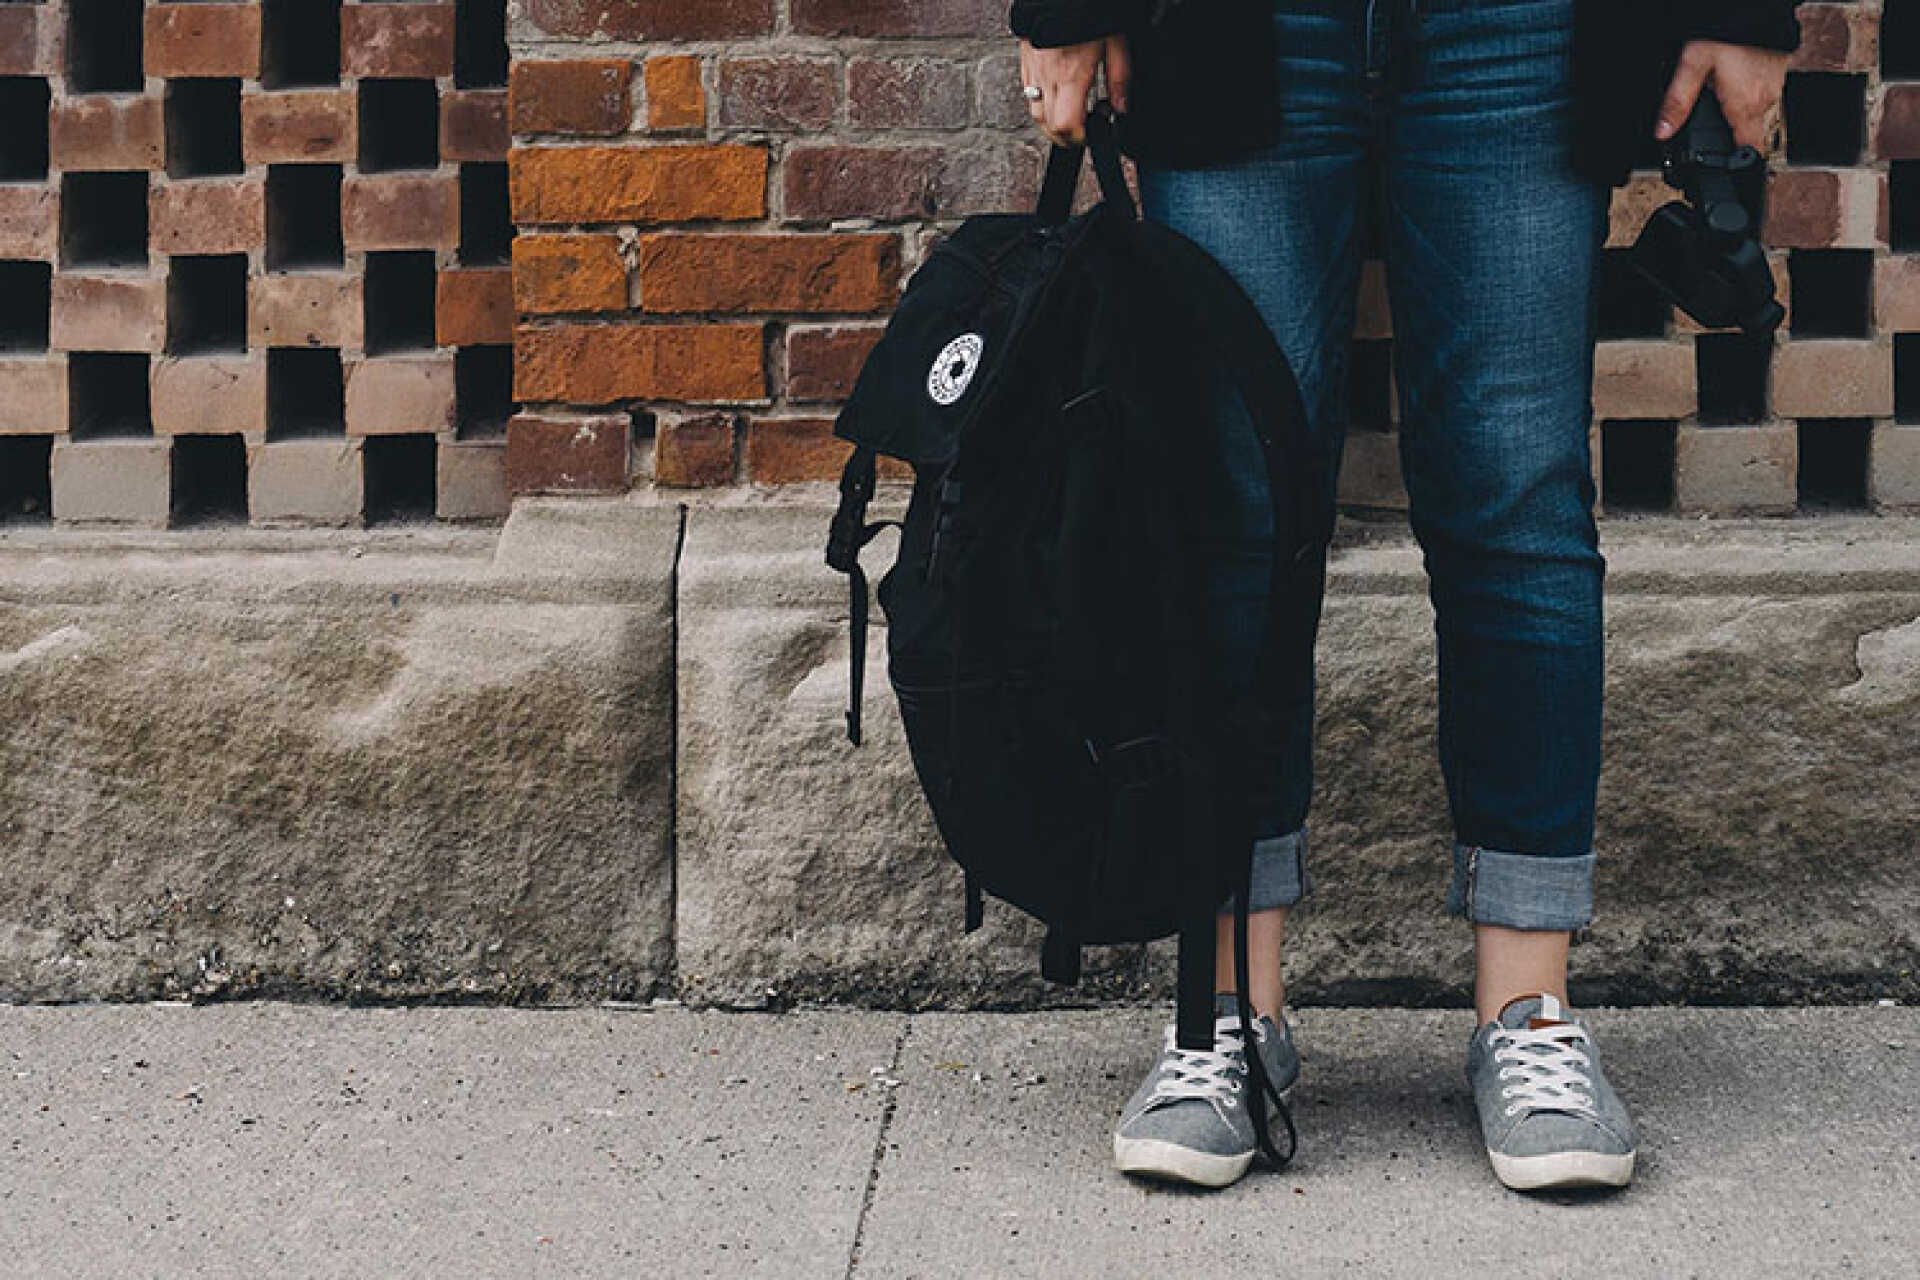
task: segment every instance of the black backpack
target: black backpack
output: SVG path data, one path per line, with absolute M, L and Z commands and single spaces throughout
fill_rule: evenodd
M 915 478 L 897 558 L 876 589 L 888 622 L 888 669 L 918 775 L 946 847 L 966 873 L 966 929 L 978 928 L 986 892 L 1044 921 L 1043 976 L 1076 982 L 1082 945 L 1146 941 L 1179 933 L 1177 1041 L 1184 1048 L 1213 1049 L 1214 916 L 1233 897 L 1239 970 L 1246 972 L 1245 914 L 1253 840 L 1248 791 L 1276 737 L 1263 726 L 1311 697 L 1310 655 L 1332 515 L 1324 460 L 1310 443 L 1296 380 L 1265 322 L 1234 280 L 1194 242 L 1136 215 L 1104 104 L 1087 124 L 1102 202 L 1069 218 L 1084 149 L 1054 148 L 1036 213 L 975 216 L 939 244 L 913 278 L 835 426 L 856 448 L 843 473 L 826 561 L 849 576 L 852 666 L 848 734 L 858 744 L 869 601 L 858 553 L 886 526 L 866 520 L 880 454 L 910 463 Z M 1273 522 L 1266 639 L 1252 684 L 1229 689 L 1208 641 L 1201 588 L 1215 539 L 1228 430 L 1263 457 Z M 1263 1116 L 1268 1087 L 1261 1073 L 1252 1092 L 1262 1148 L 1279 1165 Z M 1239 1001 L 1246 1045 L 1253 1045 L 1244 990 Z

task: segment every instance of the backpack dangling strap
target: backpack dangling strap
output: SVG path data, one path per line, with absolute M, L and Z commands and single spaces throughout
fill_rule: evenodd
M 974 876 L 969 870 L 964 876 L 965 915 L 964 932 L 971 933 L 981 929 L 984 919 L 984 905 L 982 889 Z
M 830 568 L 849 576 L 849 702 L 846 717 L 849 741 L 858 747 L 862 741 L 862 712 L 870 606 L 868 581 L 859 561 L 859 552 L 886 528 L 899 526 L 897 521 L 866 522 L 866 509 L 876 487 L 877 465 L 874 450 L 861 445 L 846 463 L 840 482 L 840 502 L 831 524 L 826 560 Z
M 1235 986 L 1237 1008 L 1249 1073 L 1248 1109 L 1259 1149 L 1275 1171 L 1285 1168 L 1295 1156 L 1298 1144 L 1297 1133 L 1290 1109 L 1269 1077 L 1254 1034 L 1252 1007 L 1248 992 L 1249 964 L 1248 919 L 1252 880 L 1252 850 L 1249 842 L 1244 871 L 1234 896 L 1234 959 L 1237 980 Z M 1268 1116 L 1269 1102 L 1284 1124 L 1289 1139 L 1284 1156 L 1273 1143 Z
M 1081 949 L 1078 937 L 1056 924 L 1048 929 L 1043 942 L 1041 961 L 1041 970 L 1044 980 L 1065 985 L 1077 984 L 1081 975 Z

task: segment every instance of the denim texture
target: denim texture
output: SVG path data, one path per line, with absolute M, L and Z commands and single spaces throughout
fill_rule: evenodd
M 1449 909 L 1474 921 L 1527 929 L 1575 929 L 1591 920 L 1594 809 L 1601 754 L 1604 560 L 1598 546 L 1589 437 L 1599 255 L 1607 235 L 1610 191 L 1571 167 L 1574 0 L 1275 0 L 1283 139 L 1251 157 L 1207 169 L 1141 170 L 1143 213 L 1199 242 L 1235 276 L 1261 311 L 1293 366 L 1318 444 L 1337 455 L 1347 430 L 1349 357 L 1368 208 L 1380 225 L 1393 327 L 1402 466 L 1435 611 L 1439 678 L 1438 752 L 1458 846 Z M 1225 670 L 1245 676 L 1259 640 L 1271 515 L 1251 447 L 1235 445 L 1231 404 L 1210 415 L 1227 440 L 1224 465 L 1240 478 L 1221 514 L 1221 552 L 1209 577 L 1215 638 Z M 1311 694 L 1274 748 L 1275 773 L 1258 788 L 1257 907 L 1286 905 L 1306 892 L 1303 834 L 1312 786 Z

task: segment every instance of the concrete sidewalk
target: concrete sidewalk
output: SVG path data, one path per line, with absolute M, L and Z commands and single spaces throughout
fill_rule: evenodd
M 1464 1013 L 1306 1009 L 1297 1020 L 1307 1068 L 1296 1102 L 1304 1146 L 1296 1166 L 1214 1195 L 1150 1188 L 1111 1172 L 1107 1125 L 1156 1047 L 1163 1012 L 1144 1008 L 1049 1014 L 697 1013 L 674 1008 L 545 1011 L 241 1005 L 0 1007 L 0 1271 L 9 1276 L 775 1276 L 779 1277 L 1486 1276 L 1914 1276 L 1920 1255 L 1920 1009 L 1879 1008 L 1602 1011 L 1592 1020 L 1643 1129 L 1641 1174 L 1631 1190 L 1611 1197 L 1520 1197 L 1495 1184 L 1478 1144 L 1460 1072 L 1468 1025 Z

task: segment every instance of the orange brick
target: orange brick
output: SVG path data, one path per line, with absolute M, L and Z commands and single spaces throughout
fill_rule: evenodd
M 513 494 L 550 492 L 571 493 L 611 493 L 624 491 L 630 483 L 632 423 L 625 414 L 563 415 L 521 413 L 508 421 L 507 484 Z
M 53 102 L 49 117 L 49 146 L 52 163 L 63 170 L 156 170 L 163 165 L 163 117 L 161 100 L 156 97 L 129 98 L 103 95 L 83 95 Z
M 357 95 L 351 89 L 307 89 L 302 90 L 242 96 L 243 155 L 248 164 L 344 162 L 354 159 L 356 150 Z
M 514 327 L 514 306 L 512 272 L 510 268 L 469 268 L 444 271 L 438 275 L 436 306 L 436 336 L 439 346 L 452 347 L 512 343 Z
M 510 145 L 505 92 L 497 90 L 465 90 L 444 94 L 441 99 L 440 148 L 443 161 L 499 162 L 506 159 Z
M 654 481 L 661 486 L 683 488 L 724 486 L 733 483 L 735 467 L 735 425 L 732 417 L 724 414 L 711 414 L 679 421 L 664 420 L 657 427 L 654 469 Z
M 794 401 L 837 401 L 851 394 L 861 368 L 884 332 L 879 325 L 853 327 L 793 326 L 788 329 L 786 345 L 787 397 Z
M 526 314 L 546 314 L 579 311 L 624 311 L 627 307 L 627 272 L 618 237 L 604 234 L 520 235 L 513 243 L 513 283 L 516 306 Z
M 342 230 L 346 247 L 366 250 L 452 248 L 459 242 L 459 198 L 457 177 L 453 174 L 399 174 L 347 175 L 342 186 Z
M 543 133 L 609 135 L 624 132 L 631 122 L 632 110 L 630 98 L 631 64 L 623 58 L 554 62 L 515 62 L 510 72 L 509 109 L 512 132 L 519 134 Z
M 649 128 L 660 131 L 704 128 L 708 111 L 702 78 L 702 60 L 685 54 L 650 58 L 644 66 Z
M 758 484 L 782 484 L 837 479 L 851 451 L 851 445 L 832 436 L 833 420 L 828 418 L 799 419 L 767 419 L 752 421 L 747 432 L 745 451 L 747 479 Z
M 145 13 L 144 42 L 145 70 L 148 75 L 168 78 L 191 77 L 227 77 L 249 79 L 259 76 L 261 53 L 261 12 L 258 5 L 202 3 L 166 3 L 150 6 Z
M 514 217 L 522 224 L 715 220 L 750 220 L 765 217 L 768 156 L 763 147 L 739 145 L 629 146 L 536 147 L 516 149 L 509 160 Z
M 887 309 L 897 301 L 900 254 L 899 238 L 889 234 L 835 235 L 709 235 L 665 234 L 643 238 L 640 253 L 640 298 L 643 309 L 655 312 L 871 312 Z
M 156 252 L 172 255 L 245 253 L 265 242 L 265 190 L 263 181 L 216 178 L 159 183 L 150 192 L 150 244 Z
M 699 402 L 732 402 L 764 399 L 766 394 L 762 328 L 757 325 L 679 325 L 675 326 L 567 325 L 545 328 L 521 327 L 516 340 L 515 392 L 518 400 L 604 405 L 629 398 Z

